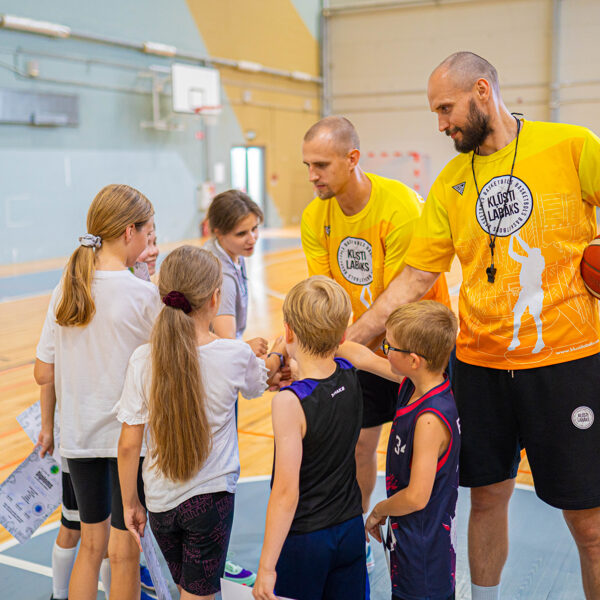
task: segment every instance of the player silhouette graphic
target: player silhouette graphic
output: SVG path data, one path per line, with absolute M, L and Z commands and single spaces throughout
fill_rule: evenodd
M 519 335 L 522 317 L 527 308 L 535 321 L 537 333 L 537 341 L 531 353 L 538 354 L 544 347 L 542 332 L 541 312 L 543 307 L 544 292 L 542 286 L 542 276 L 545 266 L 545 260 L 539 248 L 530 248 L 516 232 L 510 239 L 508 253 L 511 258 L 521 264 L 519 278 L 521 289 L 516 303 L 513 310 L 514 317 L 513 338 L 508 348 L 510 352 L 520 346 Z M 514 241 L 515 237 L 526 254 L 522 255 L 517 253 L 514 248 Z

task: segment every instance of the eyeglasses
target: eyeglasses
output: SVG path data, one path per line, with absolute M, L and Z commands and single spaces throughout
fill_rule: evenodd
M 387 339 L 383 339 L 381 347 L 383 352 L 386 357 L 389 353 L 389 351 L 393 351 L 411 354 L 412 352 L 428 361 L 427 357 L 417 352 L 410 350 L 397 348 L 390 345 Z

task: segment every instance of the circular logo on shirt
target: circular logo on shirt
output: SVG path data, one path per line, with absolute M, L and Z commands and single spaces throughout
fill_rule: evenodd
M 593 410 L 586 406 L 580 406 L 573 411 L 571 418 L 573 425 L 579 429 L 585 430 L 591 427 L 594 421 L 594 415 Z
M 360 285 L 368 285 L 373 281 L 372 258 L 372 247 L 367 241 L 359 238 L 347 237 L 339 245 L 337 256 L 338 264 L 342 274 L 346 280 L 353 284 Z
M 509 236 L 521 229 L 530 217 L 533 207 L 533 197 L 527 185 L 520 179 L 513 176 L 509 191 L 508 187 L 510 175 L 504 175 L 492 178 L 482 187 L 476 207 L 476 215 L 478 223 L 486 233 L 503 237 Z

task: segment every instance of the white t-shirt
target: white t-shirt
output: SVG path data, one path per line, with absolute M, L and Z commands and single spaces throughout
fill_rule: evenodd
M 148 453 L 143 464 L 143 476 L 147 509 L 152 512 L 162 512 L 170 510 L 193 496 L 223 491 L 235 492 L 240 469 L 235 413 L 235 405 L 239 392 L 248 399 L 260 396 L 266 390 L 267 370 L 263 360 L 256 357 L 248 345 L 240 340 L 219 339 L 198 347 L 198 356 L 206 397 L 206 412 L 212 435 L 212 449 L 206 461 L 198 472 L 187 482 L 175 482 L 163 476 L 150 458 L 154 444 L 151 436 L 147 435 Z M 118 409 L 118 420 L 131 425 L 147 424 L 149 418 L 148 407 L 151 378 L 151 364 L 150 345 L 146 344 L 135 351 L 131 357 Z
M 76 326 L 64 327 L 56 323 L 56 307 L 60 299 L 61 285 L 57 286 L 53 292 L 36 354 L 41 361 L 55 365 L 55 385 L 60 418 L 60 454 L 67 458 L 116 457 L 121 426 L 113 412 L 120 397 L 129 358 L 136 347 L 149 341 L 151 330 L 162 304 L 156 286 L 136 277 L 128 270 L 116 271 L 95 271 L 92 290 L 96 311 L 90 323 L 83 327 Z

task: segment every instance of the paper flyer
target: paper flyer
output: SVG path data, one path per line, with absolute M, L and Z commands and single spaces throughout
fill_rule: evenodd
M 155 587 L 156 594 L 159 600 L 173 600 L 169 590 L 167 582 L 162 572 L 155 550 L 151 534 L 150 527 L 146 525 L 145 535 L 140 538 L 142 547 L 147 567 L 150 572 L 151 577 Z
M 253 600 L 252 589 L 250 587 L 221 578 L 221 590 L 222 600 Z M 278 600 L 292 600 L 279 596 L 278 596 Z
M 221 578 L 221 592 L 222 600 L 254 600 L 252 594 L 252 588 Z
M 40 458 L 38 449 L 34 449 L 29 455 L 0 486 L 0 523 L 21 543 L 27 541 L 61 502 L 62 494 L 61 476 L 59 466 L 55 459 L 50 455 Z
M 133 268 L 133 274 L 137 277 L 146 281 L 151 281 L 148 267 L 145 262 L 136 262 Z
M 38 401 L 26 409 L 15 418 L 35 446 L 37 443 L 39 434 L 41 430 L 41 410 L 40 401 Z M 55 447 L 53 455 L 55 459 L 60 462 L 60 456 L 58 451 L 60 442 L 58 420 L 55 418 L 54 433 L 54 447 Z

